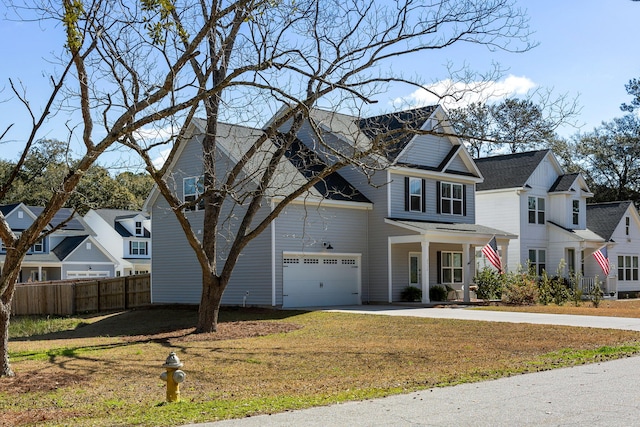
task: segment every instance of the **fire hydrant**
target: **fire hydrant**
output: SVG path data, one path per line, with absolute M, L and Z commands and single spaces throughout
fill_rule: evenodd
M 167 370 L 161 374 L 160 378 L 167 383 L 166 396 L 167 402 L 177 402 L 180 398 L 180 394 L 179 385 L 186 379 L 186 373 L 179 369 L 184 365 L 180 361 L 175 352 L 171 352 L 162 366 Z

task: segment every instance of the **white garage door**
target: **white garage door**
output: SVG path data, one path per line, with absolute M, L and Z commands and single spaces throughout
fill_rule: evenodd
M 324 255 L 285 255 L 283 261 L 283 307 L 302 307 L 347 305 L 360 304 L 360 257 L 356 255 L 342 255 L 338 256 Z
M 96 271 L 90 270 L 92 271 L 71 271 L 67 272 L 66 279 L 86 278 L 109 277 L 109 271 Z

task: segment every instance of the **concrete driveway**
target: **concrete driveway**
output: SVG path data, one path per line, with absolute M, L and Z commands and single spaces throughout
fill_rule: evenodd
M 573 326 L 640 331 L 640 318 L 630 318 L 575 315 L 550 314 L 478 310 L 457 306 L 431 308 L 382 305 L 361 305 L 327 309 L 326 311 L 398 316 L 405 316 L 483 321 L 515 323 L 547 324 Z
M 300 426 L 316 427 L 337 426 L 369 427 L 388 426 L 471 426 L 475 427 L 530 426 L 640 426 L 640 357 L 630 357 L 613 361 L 554 370 L 450 387 L 432 389 L 374 400 L 361 401 L 297 411 L 196 425 L 200 427 L 269 427 Z M 551 324 L 640 331 L 640 319 L 499 312 L 461 308 L 411 308 L 395 306 L 373 306 L 335 307 L 327 311 L 471 320 L 520 323 Z

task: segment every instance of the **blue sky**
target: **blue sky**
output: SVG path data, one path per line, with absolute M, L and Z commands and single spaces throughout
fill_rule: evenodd
M 479 45 L 458 45 L 405 62 L 394 63 L 394 66 L 414 70 L 433 82 L 448 78 L 444 65 L 448 61 L 458 64 L 466 63 L 473 69 L 480 71 L 488 70 L 492 62 L 498 62 L 507 72 L 498 83 L 506 92 L 539 88 L 552 90 L 555 95 L 566 94 L 570 97 L 577 97 L 582 112 L 577 119 L 582 131 L 589 131 L 602 122 L 623 115 L 619 108 L 621 103 L 631 101 L 623 86 L 632 78 L 640 76 L 640 3 L 629 0 L 596 1 L 530 0 L 518 0 L 519 6 L 528 10 L 533 38 L 540 45 L 527 53 L 491 52 Z M 1 60 L 0 77 L 0 101 L 10 98 L 8 83 L 10 77 L 25 84 L 30 97 L 49 91 L 47 73 L 51 73 L 51 66 L 45 59 L 61 47 L 62 28 L 49 28 L 33 23 L 23 23 L 0 20 L 0 55 Z M 0 131 L 10 124 L 15 123 L 5 143 L 0 144 L 0 158 L 15 159 L 17 142 L 24 140 L 30 119 L 15 101 L 0 103 Z M 394 89 L 378 97 L 380 107 L 387 110 L 394 99 L 402 98 L 415 102 L 425 102 L 421 95 L 405 88 Z M 65 139 L 64 116 L 60 115 L 47 137 Z M 570 136 L 579 130 L 568 126 L 559 131 L 564 136 Z M 0 5 L 0 19 L 5 15 Z

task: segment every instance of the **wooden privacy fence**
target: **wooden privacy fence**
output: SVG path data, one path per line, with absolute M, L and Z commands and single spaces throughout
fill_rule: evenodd
M 117 278 L 46 282 L 25 283 L 17 284 L 12 303 L 12 315 L 69 315 L 81 313 L 126 309 L 150 305 L 150 274 L 127 276 Z

